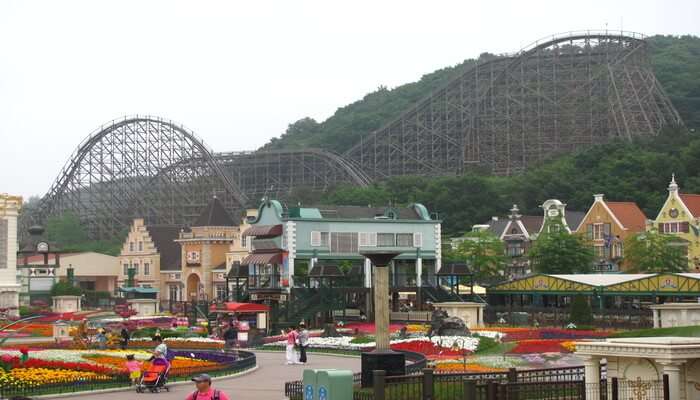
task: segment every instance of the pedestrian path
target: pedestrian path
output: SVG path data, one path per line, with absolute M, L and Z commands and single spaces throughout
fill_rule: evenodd
M 300 380 L 304 368 L 331 368 L 351 370 L 355 372 L 360 372 L 360 357 L 342 357 L 309 353 L 309 362 L 305 365 L 284 365 L 285 352 L 256 352 L 258 369 L 254 372 L 237 377 L 217 380 L 212 383 L 215 388 L 225 391 L 233 400 L 284 400 L 284 383 L 288 381 Z M 72 398 L 79 400 L 137 400 L 141 399 L 164 400 L 184 400 L 186 396 L 194 391 L 194 382 L 190 385 L 182 385 L 172 386 L 169 392 L 163 392 L 156 394 L 146 393 L 142 394 L 122 392 L 116 392 L 97 394 L 76 395 Z

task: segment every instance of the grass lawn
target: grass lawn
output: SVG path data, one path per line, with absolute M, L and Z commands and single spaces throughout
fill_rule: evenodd
M 506 353 L 513 349 L 517 344 L 517 342 L 504 342 L 506 343 L 501 343 L 494 346 L 489 347 L 482 350 L 479 350 L 474 353 L 476 355 L 501 355 Z
M 622 332 L 617 333 L 610 336 L 612 338 L 622 338 L 645 337 L 675 336 L 688 337 L 700 337 L 700 326 L 686 326 L 682 327 L 660 328 L 652 329 L 654 328 Z

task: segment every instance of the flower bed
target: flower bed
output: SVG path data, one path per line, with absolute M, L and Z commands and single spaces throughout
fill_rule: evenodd
M 534 340 L 522 340 L 518 342 L 517 346 L 510 351 L 510 353 L 517 354 L 537 353 L 566 352 L 570 352 L 562 346 L 562 343 L 567 342 L 563 340 L 546 340 L 536 339 Z
M 219 350 L 223 349 L 225 342 L 222 340 L 206 338 L 192 337 L 194 338 L 165 338 L 164 341 L 168 346 L 169 348 L 176 349 L 186 349 Z M 139 338 L 130 340 L 130 346 L 152 348 L 154 348 L 158 344 L 150 338 Z
M 505 333 L 503 341 L 514 341 L 518 342 L 524 340 L 547 339 L 566 339 L 570 340 L 583 339 L 604 338 L 611 335 L 613 331 L 595 330 L 584 330 L 553 328 L 491 328 L 490 331 L 493 331 Z M 481 333 L 477 329 L 476 333 Z

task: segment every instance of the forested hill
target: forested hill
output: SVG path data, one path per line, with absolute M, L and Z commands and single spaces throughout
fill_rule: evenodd
M 359 141 L 359 137 L 382 127 L 424 97 L 461 73 L 465 68 L 469 68 L 476 60 L 470 59 L 458 65 L 438 70 L 423 76 L 418 82 L 405 84 L 392 89 L 381 87 L 376 91 L 368 94 L 362 99 L 338 109 L 333 116 L 320 123 L 311 118 L 304 118 L 291 124 L 281 137 L 272 139 L 264 148 L 269 149 L 316 147 L 333 150 L 341 153 Z M 674 37 L 658 35 L 648 38 L 652 63 L 658 78 L 689 128 L 700 128 L 700 38 L 693 36 Z M 486 53 L 481 55 L 479 59 L 494 57 L 493 55 Z

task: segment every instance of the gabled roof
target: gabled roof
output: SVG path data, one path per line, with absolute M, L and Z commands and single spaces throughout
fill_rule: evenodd
M 551 275 L 548 275 L 556 278 L 563 279 L 592 286 L 606 286 L 625 282 L 649 277 L 654 275 L 652 274 L 555 274 Z
M 148 225 L 146 228 L 154 244 L 160 255 L 160 271 L 173 271 L 181 269 L 181 249 L 179 244 L 174 240 L 179 237 L 180 227 L 175 225 Z
M 541 228 L 543 221 L 544 217 L 540 215 L 541 216 L 533 216 L 525 215 L 521 217 L 521 221 L 526 230 L 529 235 L 535 234 L 539 232 Z
M 571 231 L 575 231 L 580 224 L 584 217 L 585 217 L 586 213 L 578 211 L 571 211 L 567 210 L 565 213 L 565 219 L 568 226 Z
M 228 213 L 221 202 L 217 197 L 213 197 L 205 209 L 192 226 L 198 227 L 211 226 L 233 226 L 237 225 Z
M 680 199 L 681 199 L 691 213 L 693 217 L 698 218 L 700 217 L 700 194 L 679 194 Z
M 647 218 L 640 208 L 633 202 L 618 202 L 604 201 L 610 210 L 622 225 L 625 228 L 633 232 L 640 232 L 645 231 Z

